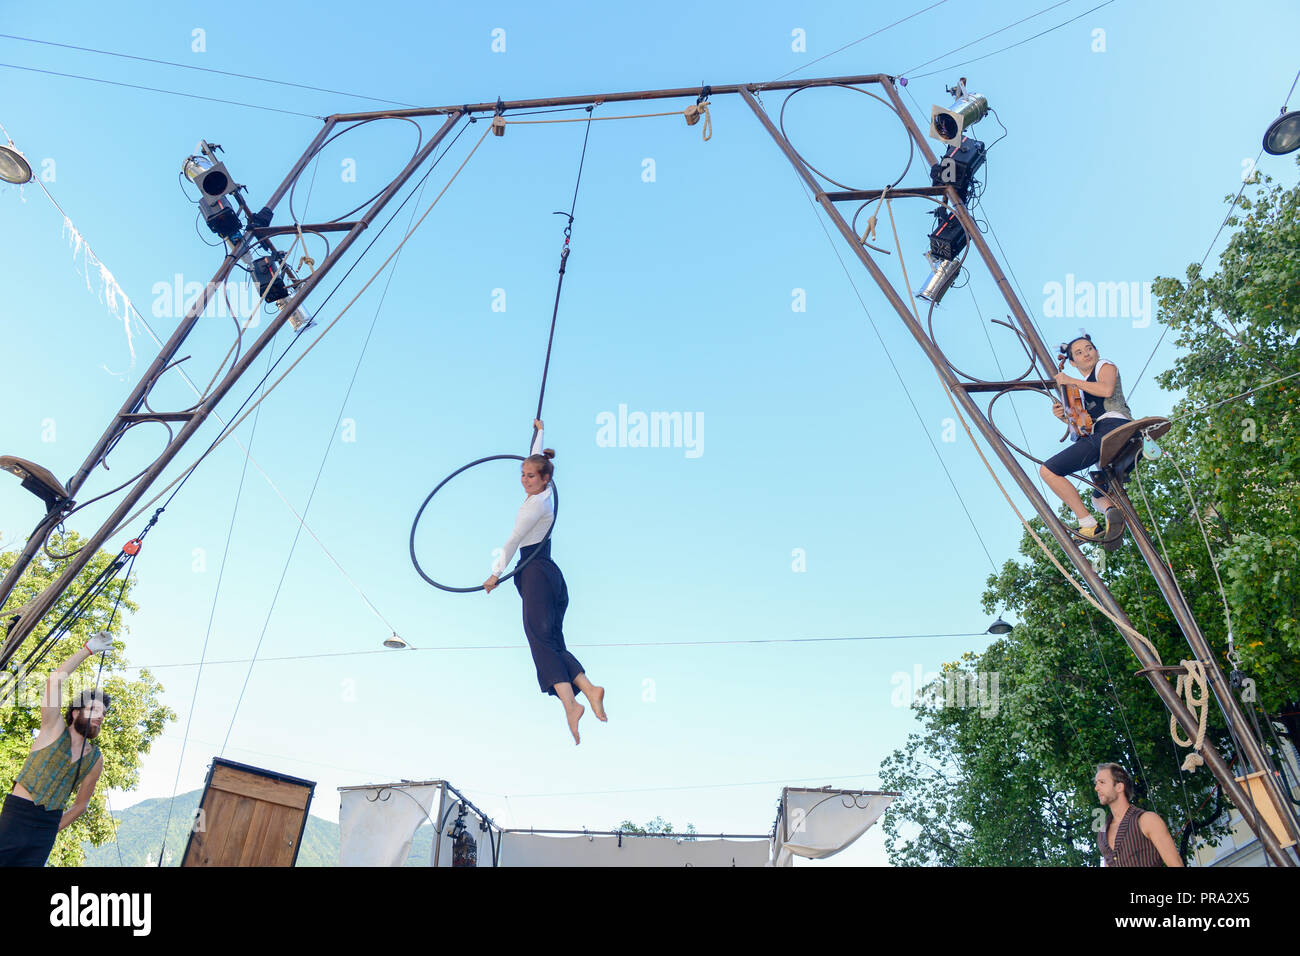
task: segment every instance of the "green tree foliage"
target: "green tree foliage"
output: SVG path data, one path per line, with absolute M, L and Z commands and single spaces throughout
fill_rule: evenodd
M 1206 528 L 1228 596 L 1236 645 L 1242 654 L 1243 669 L 1256 680 L 1261 704 L 1275 713 L 1283 702 L 1295 699 L 1300 682 L 1300 407 L 1300 377 L 1259 389 L 1260 385 L 1300 370 L 1300 187 L 1284 189 L 1267 179 L 1254 198 L 1244 197 L 1229 224 L 1237 228 L 1220 259 L 1220 272 L 1206 279 L 1192 266 L 1185 283 L 1163 278 L 1155 284 L 1164 318 L 1184 350 L 1172 369 L 1156 377 L 1164 388 L 1186 392 L 1174 416 L 1204 408 L 1176 422 L 1165 443 L 1178 450 L 1176 459 L 1198 502 Z M 1210 568 L 1210 579 L 1198 578 L 1198 621 L 1226 640 L 1226 623 Z M 1183 500 L 1182 516 L 1195 525 L 1182 481 L 1171 462 L 1162 462 L 1154 480 Z M 1170 550 L 1175 568 L 1196 566 L 1196 556 Z M 1187 547 L 1206 549 L 1195 526 Z M 1258 387 L 1255 393 L 1237 401 L 1226 400 Z
M 613 829 L 624 833 L 645 835 L 656 834 L 672 834 L 676 833 L 672 824 L 657 815 L 653 820 L 648 822 L 643 826 L 639 826 L 626 819 Z M 680 835 L 684 838 L 692 838 L 697 831 L 693 824 L 688 824 L 686 830 Z
M 138 785 L 139 763 L 174 712 L 158 702 L 162 688 L 146 668 L 133 679 L 128 678 L 122 644 L 118 643 L 99 674 L 100 657 L 93 657 L 82 664 L 65 687 L 64 706 L 75 688 L 93 687 L 96 680 L 114 700 L 97 741 L 103 752 L 104 767 L 96 792 L 83 816 L 60 833 L 48 864 L 74 866 L 83 862 L 82 842 L 100 846 L 113 839 L 114 824 L 107 811 L 104 794 L 108 789 L 129 790 Z M 41 723 L 40 703 L 45 682 L 53 669 L 69 657 L 96 631 L 107 628 L 118 638 L 126 630 L 123 616 L 138 609 L 130 597 L 131 582 L 126 582 L 117 613 L 112 614 L 122 582 L 120 578 L 99 595 L 42 662 L 19 687 L 18 701 L 0 710 L 0 788 L 8 794 L 30 752 L 31 742 Z M 24 658 L 90 583 L 113 559 L 103 551 L 97 553 L 14 657 L 14 664 Z M 62 568 L 42 552 L 27 568 L 6 605 L 5 619 L 53 582 Z M 81 546 L 83 540 L 74 533 L 54 534 L 46 547 L 55 554 L 65 554 Z M 13 565 L 15 553 L 0 554 L 0 575 Z
M 1186 821 L 1205 819 L 1215 784 L 1207 770 L 1179 771 L 1187 751 L 1172 744 L 1168 715 L 1116 627 L 1082 599 L 1026 533 L 1019 554 L 990 579 L 984 609 L 1007 608 L 1020 620 L 1014 632 L 946 667 L 938 688 L 912 705 L 923 728 L 882 764 L 883 787 L 902 792 L 883 822 L 890 859 L 901 865 L 1097 865 L 1096 832 L 1102 819 L 1091 784 L 1096 763 L 1115 761 L 1127 767 L 1145 793 L 1139 804 L 1164 816 L 1177 840 Z M 1176 333 L 1181 356 L 1155 381 L 1182 394 L 1160 457 L 1140 464 L 1128 494 L 1163 550 L 1221 667 L 1227 672 L 1227 618 L 1201 522 L 1223 581 L 1242 669 L 1265 712 L 1276 712 L 1300 687 L 1300 513 L 1297 491 L 1300 451 L 1296 406 L 1300 377 L 1237 396 L 1300 369 L 1300 187 L 1284 189 L 1267 183 L 1243 201 L 1229 224 L 1236 227 L 1211 278 L 1189 267 L 1186 284 L 1164 277 L 1155 282 L 1163 322 Z M 1152 639 L 1166 665 L 1192 655 L 1132 541 L 1105 557 L 1101 575 L 1137 629 Z M 978 674 L 998 676 L 996 706 L 958 706 L 942 685 Z M 1207 740 L 1231 761 L 1236 752 L 1216 706 L 1209 707 Z M 1036 518 L 1035 529 L 1066 567 L 1070 565 Z M 1225 829 L 1226 816 L 1205 834 L 1212 839 Z

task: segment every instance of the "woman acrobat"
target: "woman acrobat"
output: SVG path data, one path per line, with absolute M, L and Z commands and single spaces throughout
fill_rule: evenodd
M 483 587 L 488 594 L 498 586 L 500 576 L 518 548 L 521 562 L 533 557 L 513 577 L 522 601 L 523 624 L 535 664 L 541 691 L 559 698 L 564 707 L 566 720 L 576 744 L 580 743 L 578 724 L 586 709 L 576 699 L 575 690 L 586 696 L 597 718 L 603 722 L 608 720 L 603 706 L 604 688 L 593 684 L 578 661 L 566 648 L 562 631 L 563 618 L 568 604 L 567 588 L 562 572 L 550 557 L 550 541 L 546 536 L 553 521 L 554 507 L 550 481 L 553 474 L 553 449 L 542 450 L 543 421 L 533 420 L 536 433 L 530 456 L 521 464 L 521 482 L 528 496 L 519 510 L 513 530 Z

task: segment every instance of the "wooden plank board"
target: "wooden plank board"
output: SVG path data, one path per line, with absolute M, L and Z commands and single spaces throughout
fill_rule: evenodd
M 250 798 L 219 792 L 215 795 L 219 800 L 233 801 L 233 812 L 224 834 L 225 838 L 220 847 L 212 856 L 210 865 L 221 866 L 229 866 L 238 864 L 250 821 L 257 802 Z
M 255 866 L 260 864 L 263 858 L 263 849 L 268 830 L 276 813 L 280 809 L 277 805 L 262 801 L 258 801 L 255 806 L 244 841 L 238 865 L 243 866 Z
M 287 867 L 292 865 L 297 852 L 299 835 L 302 828 L 302 815 L 291 813 L 287 808 L 277 808 L 278 825 L 274 831 L 276 839 L 273 845 L 268 847 L 269 859 L 266 865 Z
M 303 810 L 307 808 L 311 794 L 309 789 L 300 785 L 239 772 L 231 768 L 219 766 L 214 769 L 209 786 L 210 788 Z
M 253 850 L 259 865 L 271 865 L 279 845 L 283 842 L 286 826 L 290 829 L 296 826 L 301 826 L 301 817 L 297 812 L 286 807 L 269 804 L 263 804 L 266 809 L 265 825 Z M 286 825 L 285 819 L 292 820 L 290 824 Z
M 191 843 L 191 852 L 184 865 L 202 866 L 209 865 L 215 851 L 219 851 L 228 827 L 227 819 L 233 808 L 229 803 L 221 800 L 213 800 L 220 795 L 207 791 L 201 803 L 203 830 L 194 834 L 195 838 Z
M 298 852 L 298 842 L 314 788 L 311 782 L 280 778 L 253 768 L 218 760 L 214 761 L 201 802 L 204 828 L 192 835 L 183 866 L 292 866 Z

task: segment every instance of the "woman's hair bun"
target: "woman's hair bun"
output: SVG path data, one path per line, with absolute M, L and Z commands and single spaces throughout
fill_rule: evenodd
M 555 450 L 548 448 L 544 449 L 542 454 L 548 459 L 553 459 L 555 456 Z

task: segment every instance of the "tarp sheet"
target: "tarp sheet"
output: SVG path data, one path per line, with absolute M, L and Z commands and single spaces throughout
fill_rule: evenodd
M 763 840 L 742 840 L 714 839 L 689 841 L 665 837 L 613 836 L 552 836 L 508 831 L 502 834 L 501 865 L 513 867 L 634 867 L 723 866 L 761 867 L 766 865 L 770 855 L 768 843 Z
M 869 791 L 813 790 L 798 788 L 788 788 L 784 791 L 782 816 L 772 843 L 773 866 L 792 866 L 794 855 L 812 859 L 821 859 L 834 855 L 850 845 L 872 826 L 895 798 L 894 794 Z
M 403 865 L 409 854 L 415 831 L 436 813 L 442 787 L 440 783 L 411 785 L 398 784 L 343 790 L 340 795 L 340 866 L 396 867 Z

